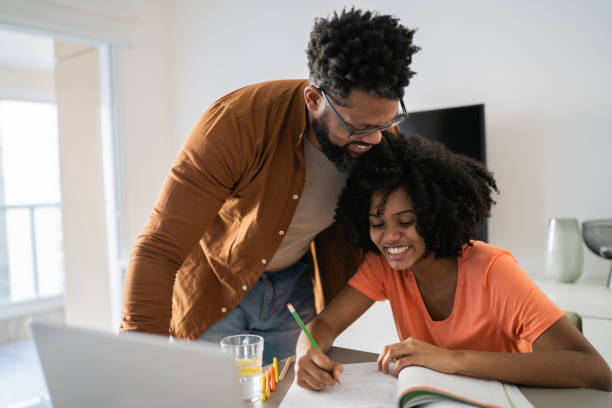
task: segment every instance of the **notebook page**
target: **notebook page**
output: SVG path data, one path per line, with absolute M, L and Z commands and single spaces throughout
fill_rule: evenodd
M 411 366 L 402 370 L 398 378 L 398 399 L 405 393 L 413 388 L 428 389 L 434 391 L 438 390 L 442 393 L 446 393 L 458 397 L 473 401 L 484 403 L 488 405 L 509 408 L 515 407 L 516 408 L 523 407 L 527 408 L 532 406 L 516 386 L 505 384 L 506 390 L 502 383 L 498 381 L 478 379 L 464 376 L 444 374 L 423 367 L 415 366 Z M 508 400 L 507 392 L 512 401 L 512 405 Z
M 320 391 L 309 391 L 297 385 L 294 380 L 280 406 L 282 408 L 344 407 L 365 408 L 394 408 L 397 383 L 396 377 L 378 371 L 376 362 L 345 364 L 343 373 L 340 379 L 341 383 Z
M 510 399 L 516 408 L 533 408 L 533 405 L 530 403 L 517 386 L 510 384 L 503 384 Z

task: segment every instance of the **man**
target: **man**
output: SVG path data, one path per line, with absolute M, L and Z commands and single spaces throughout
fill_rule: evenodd
M 343 241 L 341 231 L 331 232 L 336 200 L 356 159 L 382 140 L 381 130 L 394 126 L 407 116 L 402 100 L 404 90 L 413 74 L 409 67 L 413 55 L 418 49 L 412 42 L 414 31 L 401 26 L 395 18 L 354 9 L 316 20 L 307 50 L 310 79 L 275 81 L 248 86 L 230 93 L 214 103 L 195 126 L 170 171 L 147 225 L 135 244 L 126 276 L 121 331 L 134 330 L 216 342 L 228 335 L 248 332 L 264 336 L 264 362 L 293 354 L 300 329 L 285 308 L 290 301 L 304 320 L 308 321 L 330 300 L 356 270 L 362 255 Z

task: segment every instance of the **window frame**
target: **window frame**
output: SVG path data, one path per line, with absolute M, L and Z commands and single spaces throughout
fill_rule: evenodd
M 64 292 L 60 295 L 46 296 L 42 297 L 38 296 L 38 290 L 36 287 L 36 297 L 29 299 L 0 301 L 0 322 L 16 318 L 21 318 L 40 313 L 61 309 L 63 309 L 64 301 Z M 8 89 L 0 87 L 0 101 L 12 101 L 42 103 L 56 103 L 54 96 L 43 90 L 39 92 L 21 92 L 17 89 Z M 15 206 L 9 205 L 2 205 L 1 207 L 27 207 L 30 205 L 19 205 Z M 33 228 L 34 218 L 30 219 L 31 224 L 30 228 Z M 61 198 L 59 203 L 50 203 L 59 205 L 61 212 Z

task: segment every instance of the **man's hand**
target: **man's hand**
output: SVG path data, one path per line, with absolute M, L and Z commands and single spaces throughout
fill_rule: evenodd
M 397 376 L 401 369 L 407 366 L 413 365 L 425 367 L 444 373 L 453 373 L 457 371 L 457 361 L 454 351 L 435 346 L 423 341 L 410 337 L 404 341 L 385 346 L 378 358 L 378 369 L 388 374 L 391 362 L 395 362 L 395 366 L 390 373 Z
M 313 348 L 308 348 L 303 354 L 297 357 L 295 368 L 295 372 L 297 384 L 302 387 L 311 390 L 320 390 L 328 386 L 333 386 L 340 377 L 344 367 L 341 364 L 334 361 L 321 352 Z

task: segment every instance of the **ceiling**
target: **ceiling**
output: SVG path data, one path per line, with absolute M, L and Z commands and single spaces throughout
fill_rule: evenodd
M 28 34 L 22 32 L 6 30 L 3 27 L 0 31 L 0 67 L 36 70 L 41 71 L 52 72 L 54 68 L 54 63 L 53 38 L 43 36 Z

